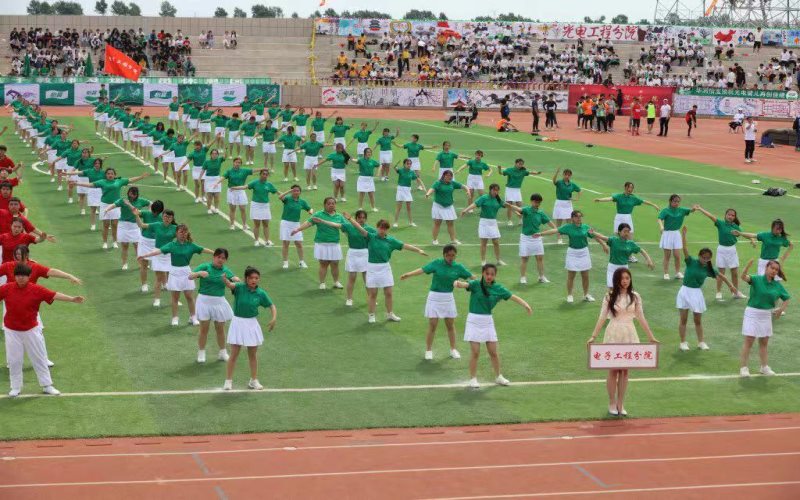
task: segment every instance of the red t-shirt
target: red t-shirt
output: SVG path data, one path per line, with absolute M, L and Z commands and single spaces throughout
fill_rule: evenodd
M 14 257 L 13 252 L 17 245 L 28 245 L 36 243 L 37 239 L 34 235 L 24 232 L 15 236 L 11 233 L 6 233 L 0 234 L 0 246 L 2 246 L 2 262 L 14 261 Z
M 687 123 L 688 123 L 692 122 L 696 120 L 696 112 L 694 111 L 688 111 L 685 116 L 685 119 Z
M 631 108 L 632 114 L 632 118 L 635 119 L 641 119 L 642 111 L 642 106 L 638 104 L 634 104 Z
M 11 226 L 13 218 L 18 218 L 22 221 L 25 232 L 29 233 L 34 231 L 35 227 L 28 220 L 28 219 L 21 215 L 16 215 L 16 216 L 6 209 L 0 209 L 0 234 L 7 233 L 11 233 Z
M 4 169 L 6 170 L 13 171 L 15 164 L 8 156 L 6 156 L 1 159 L 0 160 L 0 169 Z
M 29 259 L 26 263 L 33 270 L 28 282 L 36 284 L 39 278 L 49 279 L 48 275 L 50 268 L 39 264 L 34 261 Z M 18 262 L 14 261 L 10 261 L 0 264 L 0 277 L 5 276 L 7 280 L 7 283 L 14 283 L 14 270 Z
M 18 186 L 19 184 L 19 178 L 15 177 L 8 177 L 4 180 L 0 180 L 0 184 L 4 183 L 8 183 L 13 187 L 11 188 Z
M 55 298 L 56 292 L 35 284 L 30 283 L 23 287 L 19 287 L 16 282 L 13 282 L 0 286 L 0 300 L 4 300 L 6 313 L 4 320 L 4 326 L 9 329 L 19 331 L 27 331 L 38 327 L 38 316 L 40 304 L 44 301 L 51 305 Z
M 8 210 L 11 196 L 9 198 L 5 198 L 2 196 L 0 196 L 0 209 L 4 210 Z M 20 211 L 25 211 L 26 207 L 22 201 L 20 199 Z

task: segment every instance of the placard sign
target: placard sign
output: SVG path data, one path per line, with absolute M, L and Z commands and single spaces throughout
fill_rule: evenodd
M 611 344 L 594 343 L 588 344 L 589 364 L 589 369 L 656 369 L 658 366 L 658 348 L 659 344 L 650 343 L 642 344 Z

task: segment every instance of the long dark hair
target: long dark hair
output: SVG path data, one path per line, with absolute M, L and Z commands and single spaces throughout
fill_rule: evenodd
M 153 215 L 157 215 L 161 214 L 164 210 L 164 205 L 162 201 L 160 200 L 156 200 L 151 203 L 150 210 Z
M 778 266 L 778 270 L 777 275 L 779 277 L 784 281 L 788 281 L 783 271 L 783 268 L 780 262 L 776 260 L 770 260 L 765 267 L 765 272 L 766 274 L 766 269 L 773 263 L 774 263 Z M 16 248 L 19 249 L 21 245 Z M 17 250 L 15 248 L 15 254 Z M 24 248 L 27 250 L 27 247 Z
M 634 304 L 638 301 L 634 292 L 632 276 L 628 268 L 619 268 L 614 271 L 612 282 L 612 289 L 609 293 L 608 302 L 609 313 L 616 318 L 617 313 L 615 306 L 618 298 L 623 292 L 621 285 L 622 276 L 626 273 L 630 276 L 630 283 L 626 293 L 627 293 L 629 300 L 629 306 Z
M 504 202 L 500 196 L 499 193 L 500 186 L 496 183 L 494 183 L 489 186 L 489 196 L 493 198 L 499 203 L 501 207 L 504 205 Z M 492 189 L 496 189 L 495 188 L 498 190 L 498 194 L 496 196 L 492 196 L 491 193 Z
M 481 277 L 480 283 L 482 292 L 485 297 L 489 297 L 489 291 L 486 287 L 483 275 Z M 490 269 L 494 269 L 496 274 L 497 269 L 496 265 L 491 263 L 487 263 L 482 266 L 482 275 L 486 270 Z
M 709 275 L 713 275 L 714 271 L 713 266 L 710 259 L 713 255 L 713 253 L 711 249 L 706 247 L 707 248 L 703 248 L 699 251 L 698 256 L 701 256 L 705 254 L 708 254 L 709 258 L 709 260 L 706 264 L 707 272 L 708 270 Z
M 732 208 L 728 208 L 725 212 L 726 217 L 728 212 L 733 212 L 734 216 L 733 223 L 737 225 L 739 225 L 741 224 L 739 219 L 738 218 L 738 214 L 736 210 Z
M 777 226 L 780 226 L 781 236 L 785 238 L 788 236 L 785 230 L 784 221 L 783 223 L 782 219 L 778 218 L 773 221 L 771 225 L 771 229 L 773 229 Z

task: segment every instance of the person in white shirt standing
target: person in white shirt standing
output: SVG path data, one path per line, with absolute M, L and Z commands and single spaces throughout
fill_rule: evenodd
M 757 129 L 757 123 L 753 120 L 751 116 L 747 116 L 743 127 L 745 144 L 745 162 L 749 163 L 756 162 L 753 158 Z
M 762 46 L 763 32 L 761 27 L 757 27 L 756 31 L 753 34 L 754 38 L 753 53 L 759 53 Z
M 666 137 L 668 132 L 669 122 L 671 115 L 671 111 L 672 109 L 669 103 L 668 99 L 664 99 L 662 104 L 659 110 L 659 115 L 660 131 L 658 136 Z

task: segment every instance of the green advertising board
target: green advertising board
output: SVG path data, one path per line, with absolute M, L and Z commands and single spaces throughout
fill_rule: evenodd
M 260 98 L 266 101 L 268 99 L 272 97 L 272 102 L 280 103 L 280 86 L 275 84 L 247 84 L 247 93 L 248 99 L 252 101 Z
M 212 85 L 208 84 L 178 84 L 178 91 L 181 101 L 188 100 L 204 104 L 212 102 Z
M 42 105 L 56 106 L 73 105 L 74 101 L 74 84 L 56 83 L 41 83 L 39 86 L 39 104 Z
M 132 83 L 111 83 L 109 86 L 109 99 L 118 103 L 141 106 L 144 102 L 144 93 L 142 84 Z

